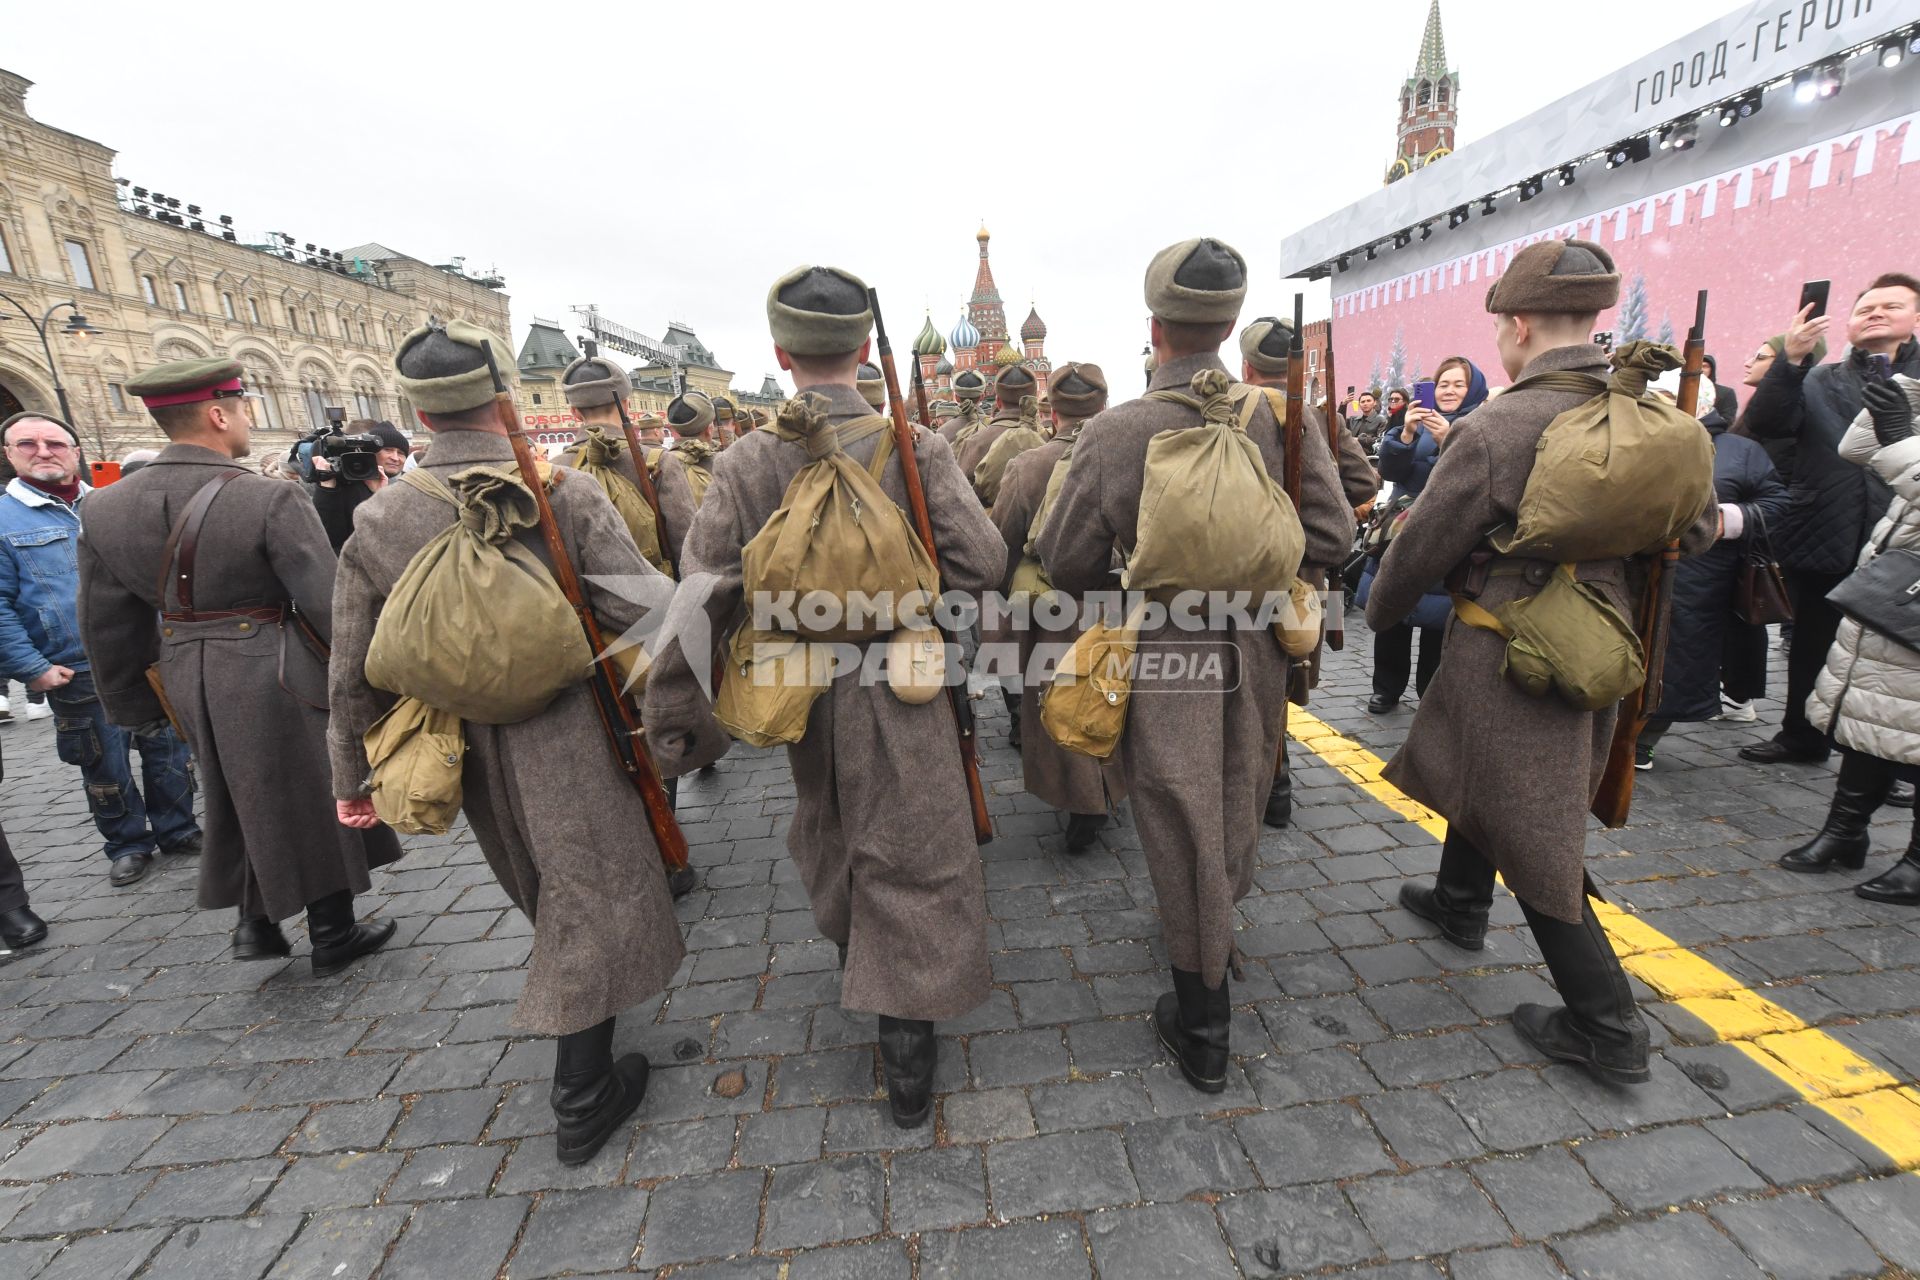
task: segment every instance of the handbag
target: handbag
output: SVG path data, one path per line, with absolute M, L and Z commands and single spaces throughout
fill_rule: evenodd
M 1827 601 L 1865 628 L 1911 649 L 1920 650 L 1920 552 L 1905 548 L 1890 550 L 1886 549 L 1901 525 L 1897 519 L 1873 558 L 1851 574 L 1827 596 Z
M 1758 508 L 1748 507 L 1748 512 L 1755 525 L 1743 553 L 1740 577 L 1736 584 L 1733 611 L 1742 622 L 1758 626 L 1793 622 L 1794 614 L 1781 569 L 1774 557 L 1764 518 Z

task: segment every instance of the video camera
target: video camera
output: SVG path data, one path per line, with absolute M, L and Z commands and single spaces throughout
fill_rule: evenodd
M 379 438 L 370 433 L 344 434 L 345 408 L 329 406 L 325 410 L 328 425 L 301 438 L 289 451 L 289 462 L 299 466 L 302 477 L 310 482 L 317 479 L 314 457 L 316 451 L 326 460 L 332 473 L 344 481 L 363 481 L 372 479 L 378 472 Z

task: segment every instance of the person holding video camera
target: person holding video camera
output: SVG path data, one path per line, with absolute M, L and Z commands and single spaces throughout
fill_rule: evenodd
M 1816 365 L 1816 349 L 1832 323 L 1825 313 L 1825 282 L 1814 282 L 1803 291 L 1802 307 L 1785 334 L 1782 357 L 1774 360 L 1751 397 L 1741 423 L 1757 440 L 1794 442 L 1790 514 L 1773 541 L 1794 606 L 1794 628 L 1788 652 L 1786 703 L 1782 727 L 1772 739 L 1741 749 L 1741 759 L 1763 764 L 1824 762 L 1833 747 L 1826 726 L 1810 721 L 1806 704 L 1839 628 L 1841 614 L 1826 598 L 1853 569 L 1876 521 L 1887 511 L 1894 492 L 1878 475 L 1841 456 L 1841 441 L 1862 408 L 1865 384 L 1897 374 L 1920 378 L 1920 348 L 1913 339 L 1920 312 L 1920 279 L 1899 272 L 1878 275 L 1858 297 L 1844 323 L 1849 350 L 1842 361 Z M 1902 786 L 1901 800 L 1911 805 L 1911 789 Z
M 345 424 L 339 432 L 322 433 L 307 459 L 313 480 L 312 499 L 336 556 L 353 531 L 353 511 L 405 469 L 411 444 L 392 422 L 363 419 Z

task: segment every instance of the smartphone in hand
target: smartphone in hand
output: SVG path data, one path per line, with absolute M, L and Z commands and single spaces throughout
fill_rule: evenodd
M 1892 379 L 1891 357 L 1885 354 L 1875 353 L 1869 355 L 1869 377 L 1874 380 L 1884 382 Z
M 1414 404 L 1418 407 L 1430 410 L 1438 409 L 1435 398 L 1435 383 L 1431 380 L 1423 380 L 1414 384 L 1413 395 Z
M 1808 319 L 1818 318 L 1825 315 L 1828 304 L 1831 284 L 1829 280 L 1808 281 L 1803 284 L 1796 312 L 1805 311 L 1810 304 L 1814 309 L 1808 314 Z

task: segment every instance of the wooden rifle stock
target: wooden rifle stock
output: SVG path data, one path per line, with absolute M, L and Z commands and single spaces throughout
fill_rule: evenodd
M 936 567 L 940 561 L 918 466 L 914 435 L 908 423 L 894 361 L 875 289 L 868 290 L 877 335 L 878 359 L 884 377 L 893 432 L 916 532 Z M 967 788 L 977 844 L 985 844 L 993 839 L 993 831 L 978 767 L 973 717 L 967 689 L 948 686 L 947 693 L 956 724 L 964 780 Z M 941 631 L 943 643 L 951 640 Z
M 496 416 L 508 435 L 522 479 L 534 495 L 541 530 L 556 581 L 576 615 L 596 660 L 588 680 L 599 715 L 617 764 L 640 793 L 662 861 L 673 872 L 688 866 L 688 847 L 654 763 L 641 740 L 637 717 L 621 690 L 621 682 L 585 596 L 554 515 L 529 442 L 520 425 L 489 342 L 481 347 L 494 385 Z
M 1657 554 L 1648 557 L 1647 574 L 1635 621 L 1647 671 L 1642 686 L 1621 702 L 1604 774 L 1590 812 L 1608 828 L 1622 827 L 1629 819 L 1634 789 L 1637 742 L 1650 717 L 1663 700 L 1665 653 L 1669 634 L 1674 580 L 1679 558 L 1679 541 L 1669 541 Z M 1676 406 L 1690 417 L 1696 416 L 1705 355 L 1704 331 L 1708 293 L 1703 289 L 1697 294 L 1696 319 L 1688 334 Z

